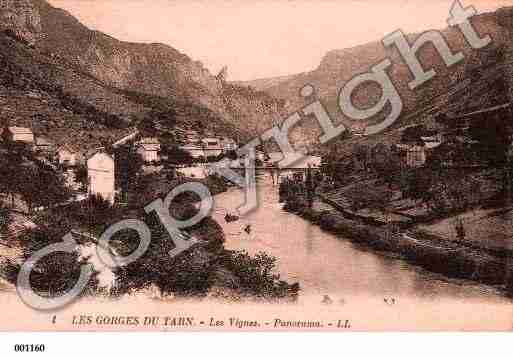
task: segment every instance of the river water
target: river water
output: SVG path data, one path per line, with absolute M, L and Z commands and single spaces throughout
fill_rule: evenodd
M 260 199 L 258 209 L 239 221 L 227 224 L 223 218 L 226 213 L 234 213 L 243 200 L 243 192 L 235 188 L 215 197 L 215 207 L 213 217 L 223 226 L 227 238 L 226 247 L 230 249 L 246 250 L 251 254 L 263 251 L 278 258 L 277 272 L 287 281 L 300 283 L 303 296 L 322 298 L 325 294 L 333 298 L 342 298 L 346 296 L 399 297 L 425 300 L 446 298 L 459 299 L 495 300 L 504 301 L 504 297 L 495 288 L 468 281 L 450 279 L 446 277 L 428 272 L 390 255 L 376 252 L 353 244 L 348 240 L 324 231 L 300 217 L 283 211 L 278 201 L 278 187 L 273 185 L 269 177 L 263 175 L 259 180 L 258 186 Z M 249 235 L 242 230 L 248 223 L 252 229 Z
M 242 203 L 243 193 L 235 188 L 215 197 L 214 217 L 223 227 L 227 236 L 226 248 L 246 251 L 252 254 L 263 251 L 277 258 L 277 272 L 287 281 L 300 283 L 301 289 L 298 301 L 294 303 L 274 303 L 246 301 L 237 302 L 220 300 L 215 298 L 195 299 L 152 298 L 151 293 L 139 292 L 116 300 L 106 297 L 85 297 L 54 313 L 34 310 L 23 304 L 13 288 L 5 288 L 0 298 L 0 305 L 4 310 L 0 322 L 0 330 L 84 330 L 88 331 L 123 330 L 179 330 L 184 328 L 161 325 L 110 325 L 97 318 L 135 316 L 140 318 L 173 316 L 194 317 L 194 326 L 186 329 L 199 330 L 229 330 L 242 329 L 229 325 L 229 318 L 260 321 L 257 330 L 277 329 L 288 330 L 296 328 L 276 326 L 276 320 L 287 321 L 308 320 L 321 322 L 323 326 L 319 330 L 346 330 L 337 328 L 337 323 L 349 321 L 351 330 L 511 330 L 513 321 L 513 308 L 510 302 L 495 288 L 468 281 L 458 281 L 430 273 L 396 258 L 355 246 L 349 240 L 324 232 L 298 216 L 284 212 L 278 202 L 277 189 L 267 177 L 258 182 L 261 195 L 259 208 L 241 221 L 226 224 L 223 217 L 227 212 L 232 213 Z M 93 318 L 91 324 L 77 326 L 75 317 L 90 314 Z M 215 320 L 225 322 L 223 327 L 209 325 Z M 242 230 L 248 223 L 253 229 L 249 235 Z M 332 305 L 323 304 L 323 296 L 329 296 Z

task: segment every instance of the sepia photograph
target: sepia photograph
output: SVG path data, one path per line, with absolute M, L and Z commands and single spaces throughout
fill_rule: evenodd
M 0 332 L 152 332 L 339 332 L 511 332 L 513 322 L 513 1 L 489 0 L 357 0 L 0 0 L 0 285 Z M 45 352 L 44 342 L 19 342 L 10 352 Z

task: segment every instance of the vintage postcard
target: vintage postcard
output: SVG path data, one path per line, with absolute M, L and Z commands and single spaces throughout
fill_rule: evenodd
M 513 324 L 513 1 L 487 0 L 389 1 L 239 0 L 0 0 L 0 307 L 0 331 L 94 331 L 216 331 L 511 331 Z M 43 347 L 19 345 L 17 351 L 44 351 Z

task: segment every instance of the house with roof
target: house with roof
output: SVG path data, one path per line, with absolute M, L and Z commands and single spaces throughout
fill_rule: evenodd
M 190 178 L 203 179 L 207 177 L 208 176 L 208 172 L 206 168 L 201 166 L 196 166 L 198 167 L 186 167 L 178 168 L 176 169 L 176 173 L 182 176 Z
M 395 149 L 399 155 L 404 165 L 413 168 L 424 166 L 428 158 L 432 151 L 441 145 L 444 140 L 443 134 L 438 127 L 431 124 L 429 127 L 424 124 L 419 125 L 417 124 L 404 127 L 401 132 L 401 142 L 395 145 Z
M 24 143 L 29 144 L 34 144 L 35 140 L 34 134 L 30 128 L 25 127 L 9 126 L 11 127 L 6 127 L 2 129 L 0 136 L 3 138 L 7 138 L 12 141 Z
M 430 136 L 421 136 L 421 139 L 425 145 L 428 150 L 434 149 L 435 148 L 439 146 L 443 143 L 443 136 L 440 132 Z
M 406 163 L 408 167 L 414 168 L 423 166 L 426 162 L 427 155 L 426 154 L 427 150 L 424 143 L 417 143 L 419 144 L 414 144 L 408 147 L 406 155 Z
M 213 137 L 208 137 L 201 140 L 201 144 L 203 148 L 205 157 L 216 157 L 221 155 L 224 151 L 219 138 Z
M 35 151 L 47 154 L 54 152 L 55 148 L 55 144 L 48 138 L 44 136 L 36 136 L 35 141 L 34 147 Z
M 33 148 L 35 155 L 38 159 L 50 165 L 51 165 L 55 157 L 56 153 L 56 149 L 55 145 L 49 138 L 42 136 L 36 136 L 35 141 Z
M 57 150 L 57 157 L 59 164 L 67 166 L 75 166 L 82 162 L 83 159 L 81 151 L 76 146 L 69 144 L 64 144 L 59 146 Z
M 141 156 L 145 163 L 158 162 L 160 161 L 159 153 L 161 149 L 160 141 L 156 138 L 142 138 L 137 144 L 137 151 Z
M 87 160 L 88 186 L 88 191 L 89 195 L 97 195 L 103 198 L 113 204 L 115 201 L 115 162 L 114 157 L 107 153 L 102 149 L 100 149 Z
M 422 140 L 417 141 L 408 143 L 400 143 L 395 145 L 396 150 L 400 157 L 403 164 L 411 168 L 415 168 L 423 166 L 426 162 L 427 158 L 427 148 Z

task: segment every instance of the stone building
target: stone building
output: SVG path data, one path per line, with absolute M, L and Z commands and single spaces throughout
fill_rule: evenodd
M 103 151 L 99 151 L 87 160 L 88 182 L 88 191 L 89 195 L 98 195 L 113 204 L 115 200 L 115 162 L 112 156 Z
M 144 138 L 138 142 L 137 151 L 141 156 L 144 162 L 148 163 L 153 162 L 158 162 L 160 159 L 159 153 L 161 149 L 160 141 L 156 138 Z
M 12 141 L 16 142 L 20 142 L 33 145 L 35 141 L 35 136 L 31 129 L 26 127 L 21 127 L 13 126 L 11 127 L 7 127 L 2 130 L 1 137 L 10 139 Z
M 81 157 L 80 150 L 73 146 L 68 144 L 60 146 L 57 150 L 57 154 L 58 162 L 63 165 L 70 166 L 75 166 L 80 163 Z
M 201 141 L 205 156 L 206 157 L 215 157 L 219 156 L 224 152 L 223 148 L 219 139 L 214 137 L 209 137 L 211 138 L 203 138 Z

